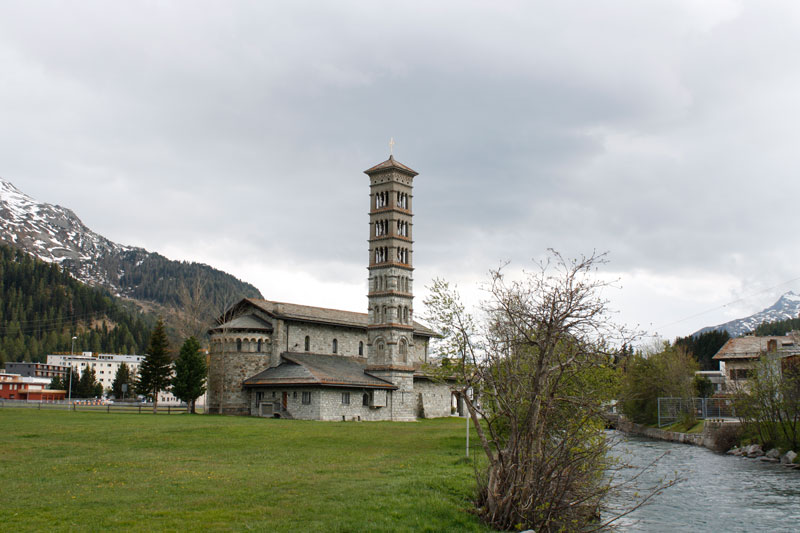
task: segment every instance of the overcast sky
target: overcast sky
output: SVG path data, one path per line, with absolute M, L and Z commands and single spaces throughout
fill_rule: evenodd
M 204 262 L 256 285 L 268 299 L 366 311 L 368 179 L 362 171 L 388 158 L 390 138 L 395 138 L 394 157 L 416 170 L 414 207 L 416 313 L 432 277 L 445 277 L 471 295 L 488 270 L 509 259 L 514 270 L 525 267 L 551 247 L 569 256 L 607 250 L 606 275 L 619 277 L 621 288 L 606 292 L 621 321 L 670 338 L 759 311 L 788 289 L 800 290 L 800 214 L 800 3 L 716 1 L 388 2 L 186 2 L 3 2 L 0 6 L 0 175 L 31 196 L 73 209 L 88 227 L 119 243 L 140 246 L 172 258 Z

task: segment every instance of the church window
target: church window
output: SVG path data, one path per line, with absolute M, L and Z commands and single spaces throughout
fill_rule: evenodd
M 407 343 L 405 339 L 404 338 L 400 340 L 399 351 L 399 353 L 400 357 L 403 362 L 407 362 Z
M 294 391 L 293 394 L 293 399 L 296 399 L 297 397 L 297 391 Z
M 369 406 L 370 402 L 369 399 L 369 395 L 368 393 L 364 393 L 362 397 L 362 406 Z
M 309 336 L 305 336 L 304 343 L 304 349 L 305 351 L 309 351 L 310 349 L 310 338 Z
M 259 339 L 257 343 L 257 352 L 262 352 L 262 339 Z
M 358 350 L 358 354 L 359 356 L 363 356 L 363 345 L 364 347 L 363 341 L 360 341 L 359 344 Z
M 276 397 L 276 393 L 274 390 L 272 393 L 272 397 L 274 398 Z
M 404 307 L 403 310 L 403 322 L 405 323 L 409 323 L 409 312 L 408 307 Z
M 338 341 L 337 339 L 333 339 L 332 344 L 332 353 L 336 354 L 337 352 L 338 354 Z
M 311 392 L 309 391 L 306 391 L 302 392 L 302 404 L 306 405 L 310 405 L 311 403 Z
M 345 405 L 349 405 L 350 403 L 350 393 L 348 392 L 343 392 L 342 395 L 342 404 Z
M 237 352 L 241 352 L 242 350 L 242 341 L 241 339 L 237 339 L 236 342 L 236 350 Z
M 376 349 L 377 353 L 378 359 L 381 360 L 385 357 L 385 345 L 383 341 L 380 339 L 377 343 Z

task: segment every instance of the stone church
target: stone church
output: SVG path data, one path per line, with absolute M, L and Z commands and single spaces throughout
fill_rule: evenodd
M 367 314 L 248 298 L 237 303 L 220 318 L 219 325 L 210 330 L 210 361 L 206 412 L 317 420 L 381 420 L 412 421 L 419 417 L 449 416 L 456 405 L 455 397 L 447 384 L 436 381 L 423 370 L 429 356 L 429 341 L 436 333 L 413 320 L 413 179 L 418 173 L 391 158 L 365 171 L 370 181 L 369 287 Z

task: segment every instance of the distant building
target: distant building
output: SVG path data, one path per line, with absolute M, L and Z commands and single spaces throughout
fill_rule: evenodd
M 714 371 L 696 371 L 695 374 L 697 376 L 704 377 L 710 381 L 713 387 L 713 394 L 721 393 L 725 391 L 725 385 L 726 381 L 724 373 L 719 370 Z
M 50 380 L 46 378 L 31 377 L 8 373 L 0 373 L 0 399 L 13 400 L 39 401 L 48 402 L 64 400 L 67 391 L 59 390 L 47 390 Z
M 104 390 L 110 390 L 119 367 L 124 363 L 128 366 L 131 374 L 137 374 L 139 367 L 145 356 L 139 355 L 104 354 L 103 353 L 95 354 L 91 352 L 84 352 L 80 354 L 52 354 L 47 356 L 47 364 L 70 367 L 80 376 L 86 368 L 94 368 L 97 381 L 103 386 Z
M 53 377 L 65 378 L 68 371 L 69 367 L 64 365 L 26 362 L 6 362 L 5 367 L 7 373 L 18 374 L 24 377 L 32 377 L 49 378 L 51 381 Z
M 52 354 L 47 356 L 48 365 L 64 366 L 67 370 L 70 366 L 80 377 L 87 368 L 94 368 L 96 378 L 106 391 L 111 390 L 117 371 L 123 363 L 127 365 L 132 375 L 138 374 L 139 368 L 145 357 L 144 355 L 98 354 L 90 352 L 83 352 L 79 354 Z M 159 394 L 159 403 L 170 404 L 176 404 L 181 402 L 170 392 L 162 390 Z M 128 397 L 135 398 L 135 391 L 128 391 Z M 203 406 L 203 397 L 198 399 L 197 406 Z

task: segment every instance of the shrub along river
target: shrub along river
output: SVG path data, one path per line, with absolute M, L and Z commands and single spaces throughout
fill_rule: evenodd
M 614 449 L 614 453 L 632 466 L 644 467 L 666 452 L 668 453 L 638 479 L 636 487 L 626 488 L 609 500 L 614 506 L 627 506 L 636 499 L 635 492 L 646 493 L 646 487 L 654 485 L 662 479 L 682 478 L 686 480 L 665 490 L 640 508 L 616 522 L 620 531 L 665 532 L 675 533 L 685 531 L 710 532 L 800 531 L 800 471 L 751 459 L 717 454 L 703 447 L 654 440 L 611 432 L 622 441 Z M 621 469 L 619 477 L 632 476 L 636 469 Z

